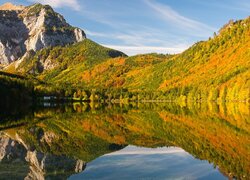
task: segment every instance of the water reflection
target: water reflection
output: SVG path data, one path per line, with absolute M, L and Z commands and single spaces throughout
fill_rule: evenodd
M 64 179 L 74 173 L 78 173 L 84 170 L 86 165 L 84 161 L 80 160 L 76 160 L 63 155 L 59 155 L 43 153 L 34 149 L 30 148 L 28 144 L 27 144 L 16 134 L 15 138 L 10 137 L 7 133 L 0 133 L 0 144 L 1 148 L 0 165 L 1 179 L 42 179 L 46 178 L 51 179 L 55 178 L 60 179 Z
M 187 179 L 227 179 L 221 173 L 210 164 L 205 161 L 201 161 L 196 159 L 186 152 L 180 148 L 169 147 L 169 148 L 164 147 L 162 148 L 144 148 L 132 146 L 127 146 L 127 147 L 119 151 L 105 155 L 89 163 L 85 171 L 76 175 L 72 175 L 69 179 L 75 180 L 86 179 L 117 179 L 118 176 L 120 180 L 121 179 Z
M 95 159 L 105 154 L 120 150 L 130 145 L 150 148 L 175 146 L 183 149 L 191 155 L 187 162 L 204 166 L 207 172 L 212 172 L 214 178 L 223 176 L 217 174 L 218 170 L 214 172 L 211 164 L 201 161 L 195 160 L 192 156 L 201 160 L 206 160 L 218 167 L 220 171 L 226 175 L 243 179 L 249 178 L 250 168 L 249 108 L 247 104 L 217 104 L 213 103 L 203 104 L 187 104 L 183 105 L 171 104 L 137 104 L 119 105 L 84 104 L 78 103 L 71 105 L 57 105 L 53 104 L 52 107 L 42 107 L 22 108 L 26 111 L 21 112 L 15 111 L 8 115 L 6 110 L 1 114 L 0 155 L 0 174 L 7 178 L 11 176 L 24 178 L 51 178 L 56 177 L 62 179 L 69 177 L 73 174 L 83 171 L 82 175 L 88 172 L 88 166 L 93 167 L 98 165 L 95 163 L 103 163 L 103 159 Z M 171 167 L 159 162 L 161 166 L 169 168 L 174 167 L 176 171 L 172 169 L 168 174 L 171 172 L 178 174 L 182 164 L 175 165 Z M 156 159 L 164 154 L 158 154 L 150 159 Z M 140 160 L 145 160 L 145 166 L 148 162 L 145 156 Z M 171 161 L 177 161 L 177 157 L 172 157 Z M 104 160 L 112 156 L 103 156 Z M 194 177 L 198 177 L 203 173 L 200 173 Z M 141 169 L 133 169 L 139 172 Z M 171 158 L 169 156 L 161 158 Z M 123 156 L 120 160 L 125 160 Z M 94 175 L 94 170 L 90 174 Z

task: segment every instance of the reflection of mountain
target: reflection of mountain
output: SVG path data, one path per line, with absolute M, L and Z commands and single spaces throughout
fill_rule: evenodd
M 126 106 L 122 108 L 125 113 L 111 113 L 107 112 L 100 115 L 91 113 L 83 115 L 79 115 L 78 119 L 82 119 L 80 122 L 85 132 L 90 132 L 98 136 L 109 140 L 109 142 L 130 144 L 148 147 L 163 146 L 172 145 L 181 147 L 194 156 L 198 158 L 207 160 L 219 166 L 222 171 L 230 175 L 243 178 L 250 175 L 250 141 L 249 110 L 247 104 L 230 104 L 226 105 L 208 104 L 197 104 L 182 108 L 173 104 L 169 104 L 158 107 L 152 104 L 146 105 L 140 104 L 140 110 L 126 110 Z
M 242 178 L 246 177 L 250 174 L 249 144 L 250 146 L 249 134 L 250 130 L 248 116 L 249 118 L 249 112 L 247 104 L 230 104 L 226 105 L 208 104 L 198 104 L 181 107 L 173 104 L 141 104 L 134 107 L 124 106 L 106 107 L 104 108 L 92 105 L 93 108 L 88 112 L 83 112 L 90 107 L 78 105 L 71 107 L 66 107 L 59 110 L 46 110 L 34 113 L 35 120 L 25 126 L 12 130 L 4 130 L 8 134 L 18 134 L 20 138 L 38 152 L 60 156 L 65 155 L 74 159 L 81 159 L 88 162 L 103 154 L 122 148 L 127 144 L 148 147 L 154 147 L 174 145 L 182 148 L 194 156 L 200 159 L 205 159 L 219 166 L 220 170 L 231 176 Z M 5 124 L 6 129 L 9 124 Z
M 0 158 L 1 178 L 6 179 L 18 179 L 25 178 L 26 180 L 31 179 L 39 179 L 39 180 L 47 178 L 51 178 L 55 177 L 61 179 L 65 179 L 71 175 L 71 174 L 80 172 L 84 170 L 85 166 L 85 162 L 81 160 L 76 160 L 72 158 L 69 158 L 65 156 L 58 156 L 46 154 L 30 149 L 17 135 L 16 139 L 9 138 L 5 133 L 1 133 L 0 140 Z
M 68 138 L 64 136 L 63 132 L 51 131 L 43 131 L 43 129 L 35 125 L 25 126 L 19 128 L 6 130 L 0 134 L 0 166 L 2 177 L 11 177 L 13 179 L 22 177 L 26 179 L 43 179 L 48 178 L 65 179 L 74 173 L 78 173 L 84 170 L 87 162 L 102 155 L 122 148 L 123 147 L 114 144 L 110 144 L 106 142 L 90 136 L 86 138 L 87 142 L 81 137 L 76 137 Z

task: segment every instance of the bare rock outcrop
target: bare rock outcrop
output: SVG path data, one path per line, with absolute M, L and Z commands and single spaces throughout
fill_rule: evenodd
M 54 11 L 50 6 L 46 5 L 36 4 L 31 6 L 25 7 L 21 6 L 17 6 L 7 3 L 0 7 L 0 66 L 6 66 L 15 61 L 22 58 L 26 52 L 31 51 L 37 51 L 47 47 L 62 46 L 82 41 L 86 38 L 86 36 L 83 30 L 70 26 L 62 16 Z

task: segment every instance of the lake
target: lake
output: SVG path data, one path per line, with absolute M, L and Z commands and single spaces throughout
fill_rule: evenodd
M 72 180 L 89 179 L 226 179 L 230 178 L 241 179 L 250 179 L 250 120 L 249 105 L 244 103 L 229 103 L 219 104 L 211 102 L 190 104 L 158 103 L 110 104 L 89 104 L 85 103 L 63 104 L 55 104 L 47 103 L 31 107 L 9 107 L 0 111 L 0 179 L 68 179 Z

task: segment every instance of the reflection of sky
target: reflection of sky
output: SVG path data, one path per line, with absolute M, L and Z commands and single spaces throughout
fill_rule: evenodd
M 172 148 L 158 148 L 154 149 L 148 148 L 140 148 L 133 146 L 129 146 L 116 152 L 105 155 L 87 164 L 87 168 L 83 172 L 76 175 L 71 176 L 70 179 L 103 179 L 105 180 L 114 179 L 178 179 L 182 180 L 183 179 L 227 179 L 216 169 L 214 169 L 212 164 L 210 164 L 206 161 L 201 161 L 194 158 L 190 155 L 180 148 L 170 147 Z
M 175 147 L 167 147 L 157 148 L 151 149 L 153 148 L 147 148 L 132 146 L 131 145 L 119 151 L 104 155 L 106 156 L 121 155 L 138 154 L 168 154 L 175 153 L 181 155 L 188 155 L 183 149 Z

